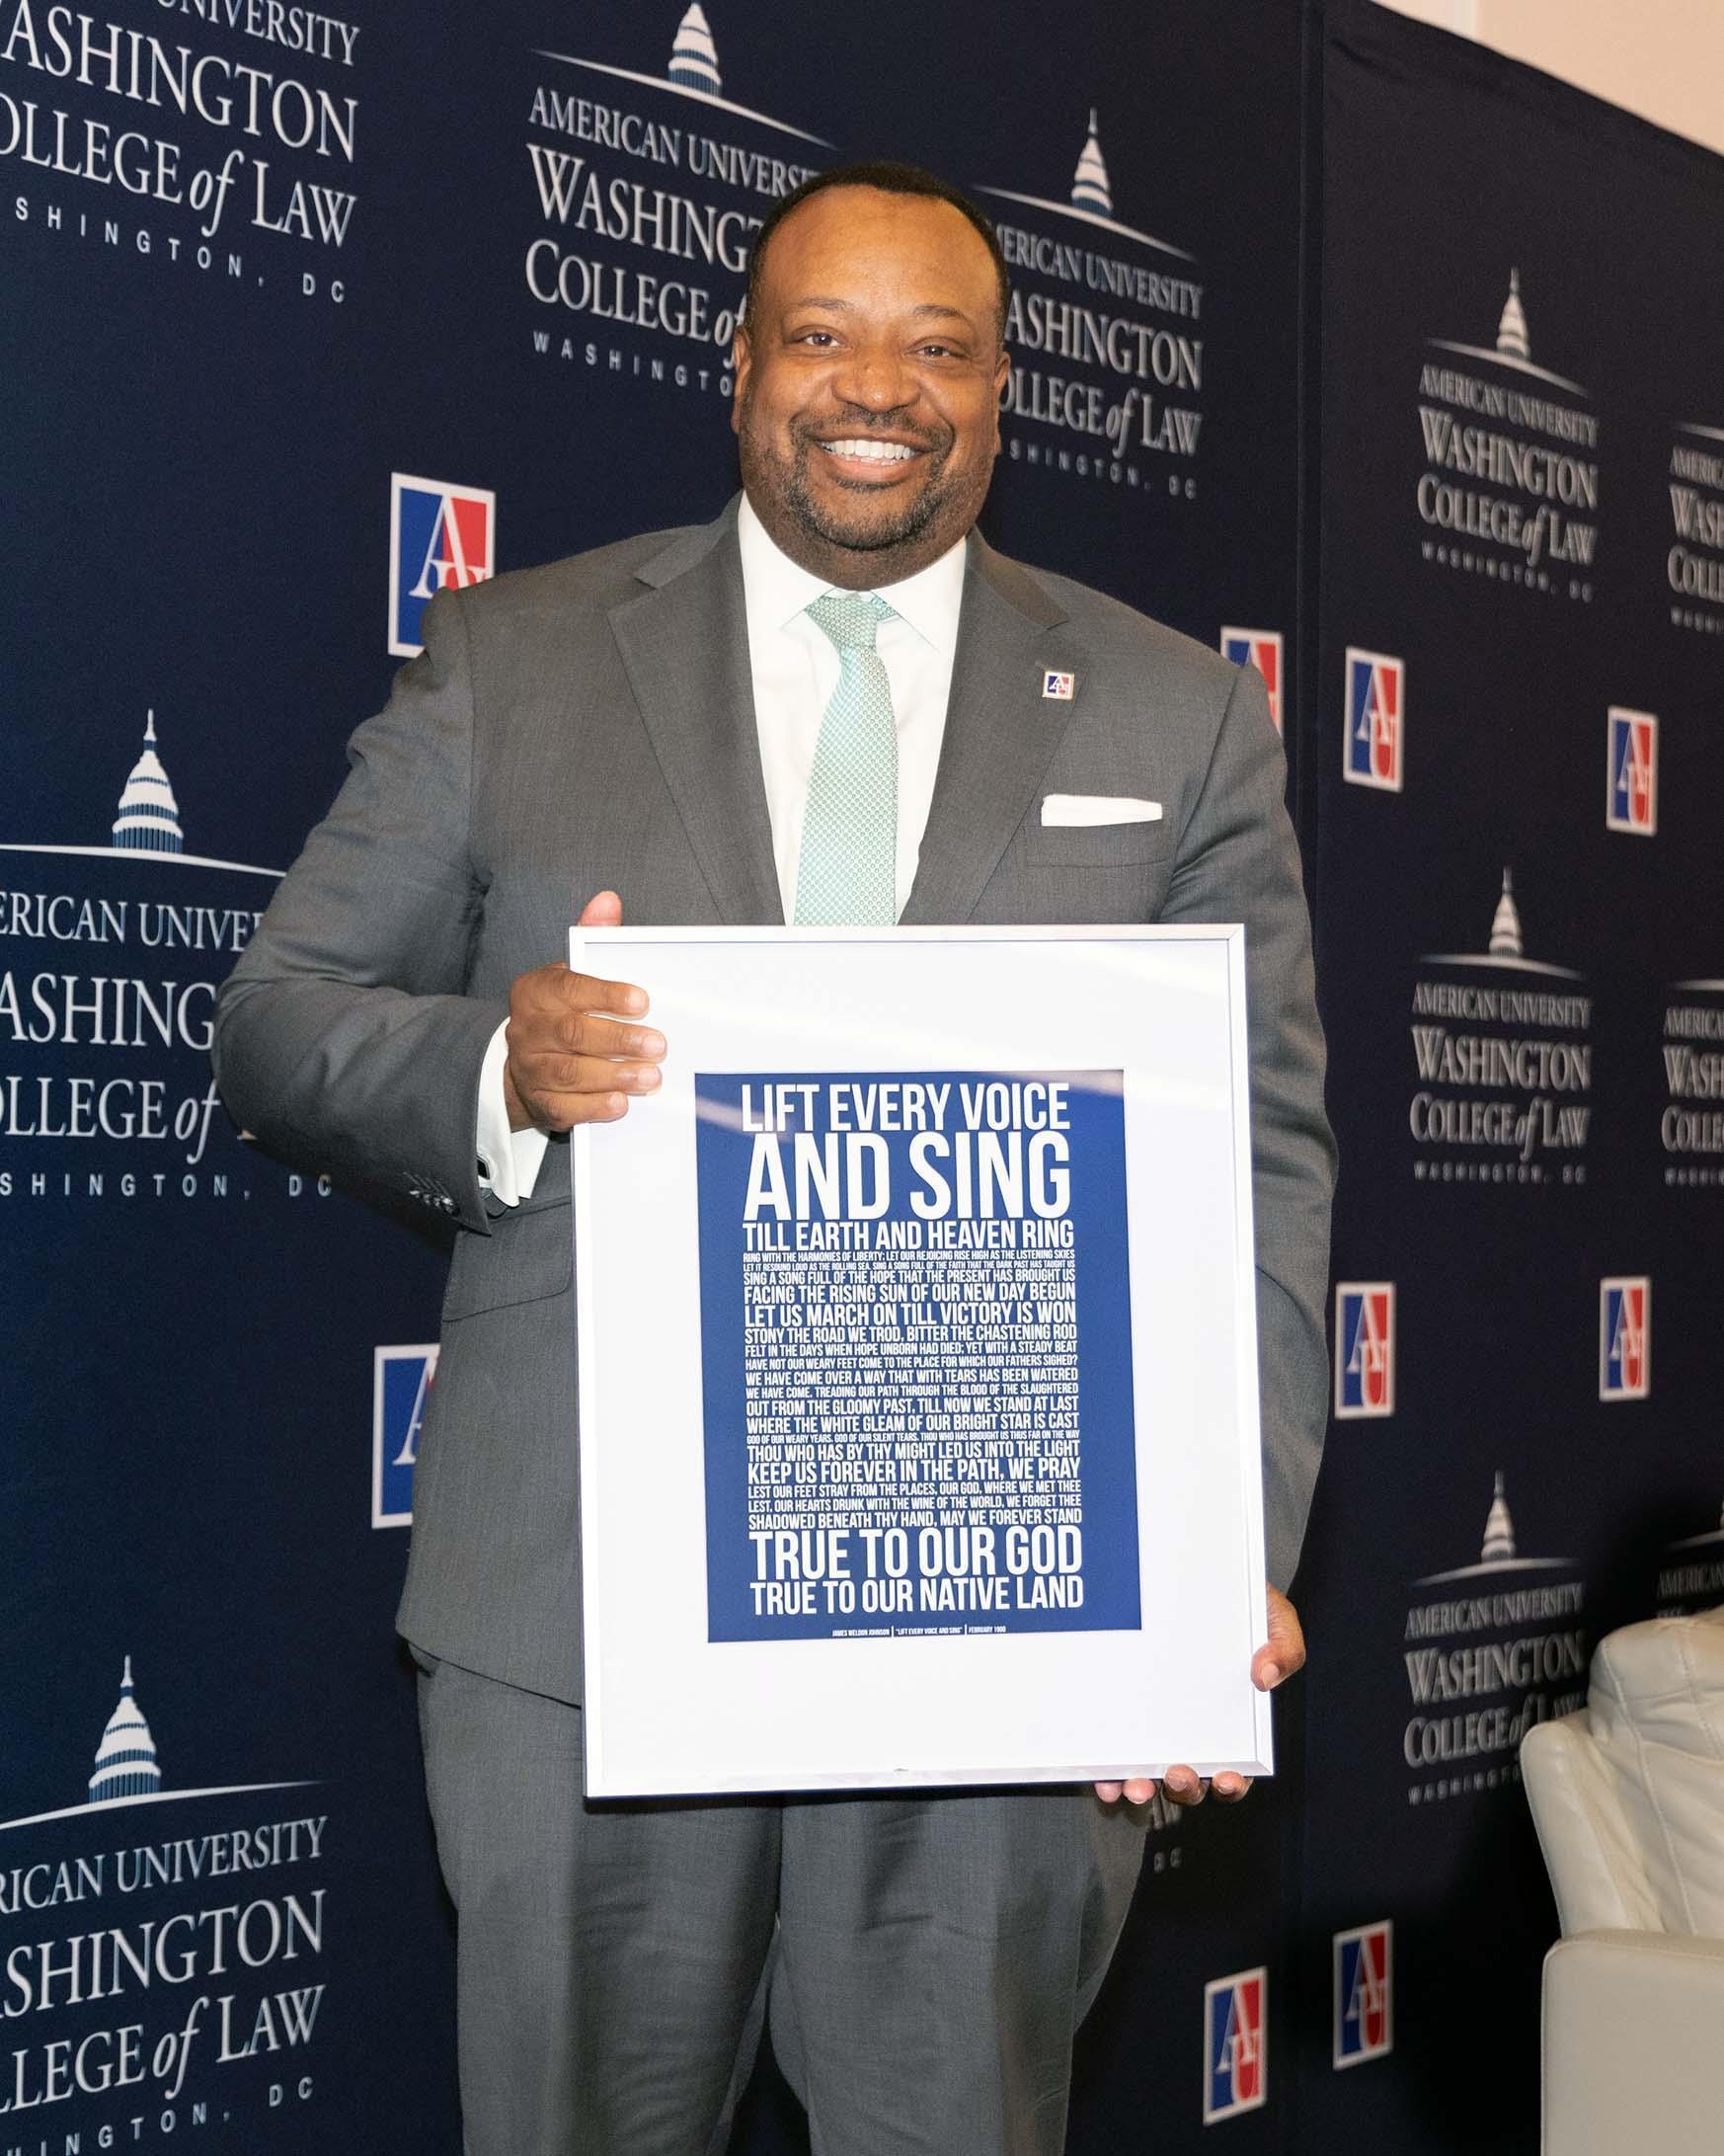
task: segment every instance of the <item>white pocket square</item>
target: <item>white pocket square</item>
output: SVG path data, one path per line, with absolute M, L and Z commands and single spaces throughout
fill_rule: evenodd
M 1041 820 L 1043 827 L 1090 828 L 1160 821 L 1163 811 L 1160 802 L 1133 797 L 1062 794 L 1049 794 L 1043 798 Z

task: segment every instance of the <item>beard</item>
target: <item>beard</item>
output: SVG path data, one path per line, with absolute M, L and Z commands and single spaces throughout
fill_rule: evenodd
M 946 463 L 956 437 L 951 428 L 915 433 L 915 442 L 926 458 L 922 484 L 910 499 L 888 506 L 868 481 L 837 478 L 837 487 L 857 498 L 854 514 L 815 493 L 812 460 L 825 455 L 821 438 L 866 439 L 878 432 L 911 433 L 894 424 L 893 415 L 860 421 L 840 417 L 825 421 L 796 420 L 791 426 L 792 453 L 787 460 L 768 441 L 756 439 L 748 403 L 744 403 L 739 444 L 742 474 L 750 498 L 775 500 L 790 519 L 815 540 L 849 551 L 875 552 L 910 545 L 948 519 L 956 519 L 954 537 L 967 528 L 980 503 L 969 504 L 970 489 L 946 477 Z

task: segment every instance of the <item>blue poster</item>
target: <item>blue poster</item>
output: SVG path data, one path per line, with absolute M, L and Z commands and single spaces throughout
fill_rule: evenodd
M 714 1641 L 1136 1629 L 1139 1595 L 1122 1080 L 1120 1073 L 696 1074 L 709 1636 Z

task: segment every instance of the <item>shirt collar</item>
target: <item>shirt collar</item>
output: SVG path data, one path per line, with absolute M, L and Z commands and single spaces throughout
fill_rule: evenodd
M 780 631 L 813 601 L 831 588 L 789 558 L 772 540 L 744 493 L 739 513 L 738 529 L 750 637 Z M 927 568 L 898 582 L 874 587 L 876 593 L 932 648 L 949 655 L 955 652 L 967 555 L 966 542 L 961 539 Z

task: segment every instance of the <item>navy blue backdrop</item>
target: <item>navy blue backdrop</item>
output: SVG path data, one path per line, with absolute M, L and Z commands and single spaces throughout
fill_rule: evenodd
M 1718 537 L 1724 299 L 1709 274 L 1724 226 L 1720 161 L 1525 69 L 1363 4 L 1330 8 L 1322 73 L 1320 356 L 1321 594 L 1315 621 L 1315 865 L 1320 995 L 1334 1052 L 1329 1097 L 1344 1161 L 1335 1228 L 1337 1404 L 1302 1597 L 1317 1648 L 1305 1695 L 1310 1771 L 1302 1877 L 1300 2144 L 1356 2138 L 1405 2150 L 1534 2147 L 1538 1967 L 1555 1923 L 1514 1758 L 1524 1727 L 1582 1703 L 1590 1645 L 1607 1629 L 1718 1574 L 1717 1344 L 1704 1310 L 1720 1252 L 1719 1123 L 1667 1044 L 1703 1056 L 1719 1022 L 1724 560 L 1678 522 Z M 1387 2067 L 1336 2072 L 1334 1934 L 1392 1919 L 1396 2050 Z M 1455 2069 L 1482 2041 L 1493 2063 L 1481 2079 Z
M 0 16 L 5 495 L 14 530 L 0 830 L 0 1195 L 16 1224 L 5 1291 L 9 1637 L 0 1693 L 0 2148 L 193 2140 L 244 2149 L 455 2149 L 449 1938 L 419 1783 L 410 1674 L 390 1636 L 444 1258 L 432 1228 L 259 1155 L 209 1097 L 211 993 L 340 776 L 346 732 L 383 697 L 429 589 L 715 512 L 735 484 L 726 344 L 752 225 L 800 173 L 854 154 L 909 156 L 977 189 L 1014 265 L 1014 389 L 986 529 L 1005 550 L 1107 589 L 1269 673 L 1297 779 L 1346 1167 L 1338 1229 L 1341 1403 L 1301 1590 L 1316 1659 L 1279 1722 L 1285 1773 L 1238 1813 L 1158 1814 L 1118 1974 L 1085 2036 L 1072 2149 L 1195 2145 L 1211 2110 L 1242 2147 L 1318 2145 L 1353 2129 L 1435 2151 L 1457 2133 L 1443 2064 L 1477 2012 L 1510 2029 L 1501 2145 L 1531 2146 L 1536 1958 L 1552 1923 L 1513 1778 L 1508 1717 L 1576 1694 L 1575 1658 L 1606 1622 L 1717 1594 L 1721 1476 L 1694 1439 L 1715 1368 L 1698 1314 L 1717 1239 L 1721 1136 L 1706 1103 L 1718 1009 L 1715 694 L 1724 648 L 1724 406 L 1717 403 L 1719 165 L 1535 76 L 1370 10 L 1249 0 L 1153 19 L 1090 1 L 977 20 L 881 0 L 859 66 L 852 37 L 788 5 L 448 9 L 67 11 L 5 0 Z M 767 2067 L 746 2104 L 739 2148 L 795 2148 L 801 2124 Z

